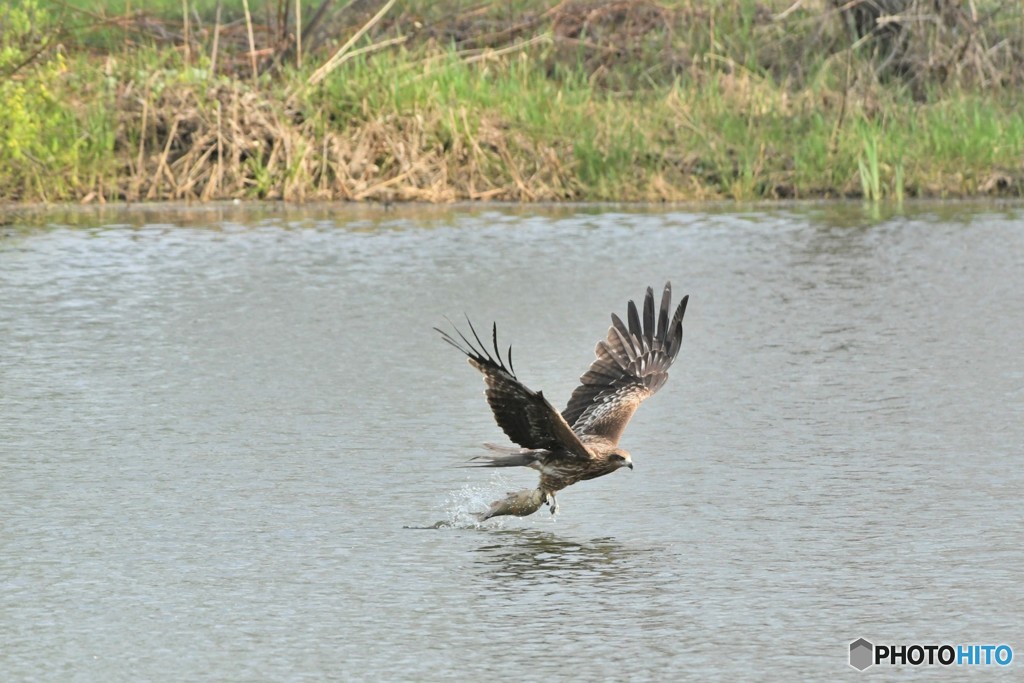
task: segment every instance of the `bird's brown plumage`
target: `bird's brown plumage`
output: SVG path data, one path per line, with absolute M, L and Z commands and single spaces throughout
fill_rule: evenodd
M 581 384 L 575 389 L 562 416 L 580 434 L 602 436 L 617 445 L 627 424 L 641 402 L 658 391 L 668 378 L 667 371 L 678 353 L 682 338 L 682 320 L 689 297 L 683 297 L 670 321 L 671 287 L 669 282 L 664 288 L 657 323 L 654 314 L 654 296 L 652 288 L 647 288 L 642 324 L 634 301 L 628 303 L 628 328 L 614 312 L 606 339 L 598 342 L 595 350 L 596 358 L 580 379 Z
M 574 391 L 565 410 L 560 414 L 541 393 L 530 390 L 514 374 L 510 346 L 504 359 L 498 346 L 496 325 L 492 327 L 493 356 L 467 319 L 473 342 L 456 329 L 462 343 L 443 330 L 437 330 L 445 340 L 467 356 L 470 363 L 484 375 L 487 399 L 498 425 L 520 448 L 491 447 L 503 454 L 478 458 L 485 467 L 527 466 L 541 473 L 538 489 L 510 493 L 506 499 L 496 501 L 481 519 L 504 514 L 527 515 L 549 502 L 555 512 L 554 492 L 582 480 L 591 479 L 633 464 L 629 453 L 617 447 L 622 433 L 641 401 L 654 394 L 667 380 L 667 372 L 678 353 L 682 338 L 682 320 L 689 297 L 683 297 L 671 318 L 671 284 L 665 285 L 656 319 L 653 289 L 646 289 L 642 318 L 633 300 L 628 303 L 626 324 L 614 313 L 607 337 L 596 344 L 596 357 Z

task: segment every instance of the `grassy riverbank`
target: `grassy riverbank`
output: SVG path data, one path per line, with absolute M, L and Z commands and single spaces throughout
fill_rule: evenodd
M 304 37 L 304 50 L 296 50 L 294 4 L 250 2 L 253 15 L 223 8 L 219 21 L 214 0 L 174 2 L 138 13 L 127 0 L 50 5 L 40 0 L 17 0 L 0 11 L 0 168 L 0 199 L 7 201 L 119 201 L 246 198 L 451 201 L 461 199 L 544 200 L 668 200 L 861 196 L 870 199 L 1024 194 L 1024 110 L 1019 106 L 1024 70 L 1024 11 L 1018 3 L 903 2 L 897 17 L 852 15 L 848 3 L 728 0 L 715 2 L 403 3 L 372 20 L 384 2 L 331 3 Z M 329 57 L 363 27 L 365 32 L 330 68 Z M 301 6 L 307 26 L 320 2 Z

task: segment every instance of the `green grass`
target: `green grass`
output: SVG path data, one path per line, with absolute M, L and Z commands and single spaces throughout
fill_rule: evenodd
M 858 196 L 872 202 L 901 201 L 904 196 L 965 196 L 993 190 L 1020 195 L 1024 190 L 1020 161 L 1024 156 L 1024 121 L 1015 83 L 980 85 L 972 82 L 883 80 L 866 54 L 843 52 L 841 30 L 823 34 L 814 13 L 798 14 L 786 25 L 764 20 L 763 7 L 747 0 L 666 3 L 665 14 L 628 42 L 621 26 L 591 20 L 576 42 L 555 39 L 541 26 L 533 34 L 514 36 L 504 48 L 538 34 L 549 37 L 528 47 L 489 57 L 477 47 L 436 39 L 415 41 L 351 59 L 315 88 L 301 86 L 327 53 L 310 56 L 301 70 L 289 62 L 252 84 L 245 59 L 222 42 L 217 74 L 211 74 L 209 34 L 196 41 L 188 65 L 181 50 L 155 40 L 116 43 L 122 29 L 90 25 L 89 15 L 125 16 L 139 4 L 71 0 L 93 14 L 49 10 L 41 0 L 20 0 L 0 10 L 0 71 L 0 95 L 7 104 L 0 112 L 0 199 L 26 201 L 161 198 L 408 198 L 446 200 L 461 198 L 612 200 L 753 199 Z M 408 3 L 359 46 L 411 31 L 408 20 L 429 26 L 477 6 L 466 3 Z M 491 20 L 552 5 L 519 1 L 488 6 Z M 45 49 L 26 66 L 19 66 L 34 48 L 62 32 L 79 36 L 62 49 Z M 1022 41 L 1024 20 L 1015 15 L 992 24 L 1011 41 Z M 146 3 L 146 12 L 172 21 L 182 13 L 180 1 Z M 214 164 L 220 174 L 230 159 L 237 162 L 237 176 L 211 185 Z M 226 141 L 221 129 L 233 116 L 248 129 Z M 207 26 L 215 1 L 189 2 Z M 658 23 L 675 12 L 688 18 L 671 31 Z M 254 12 L 265 17 L 277 4 L 253 3 Z M 592 46 L 617 46 L 616 58 Z M 236 111 L 243 96 L 250 112 Z

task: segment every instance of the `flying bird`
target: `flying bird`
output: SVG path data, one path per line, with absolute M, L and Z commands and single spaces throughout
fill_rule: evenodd
M 671 283 L 666 283 L 656 317 L 654 291 L 648 286 L 641 316 L 633 300 L 628 303 L 626 324 L 614 312 L 606 338 L 596 343 L 596 357 L 573 392 L 565 409 L 560 414 L 540 391 L 530 390 L 516 376 L 509 347 L 504 356 L 498 346 L 496 324 L 492 326 L 491 352 L 466 317 L 472 341 L 455 328 L 461 342 L 445 331 L 435 327 L 444 340 L 466 355 L 470 364 L 483 374 L 486 386 L 485 395 L 498 425 L 519 448 L 485 444 L 494 454 L 473 458 L 480 467 L 526 466 L 541 473 L 538 487 L 509 493 L 506 497 L 491 504 L 488 510 L 476 516 L 481 521 L 500 515 L 526 516 L 535 512 L 543 505 L 549 505 L 553 515 L 558 509 L 555 493 L 577 482 L 603 476 L 624 467 L 634 469 L 631 454 L 618 446 L 622 433 L 641 402 L 658 391 L 668 379 L 667 372 L 679 351 L 683 335 L 682 322 L 688 299 L 685 295 L 672 314 Z

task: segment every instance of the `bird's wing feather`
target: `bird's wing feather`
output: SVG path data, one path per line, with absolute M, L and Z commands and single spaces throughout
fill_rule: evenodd
M 524 448 L 535 449 L 544 449 L 556 452 L 567 452 L 571 459 L 590 459 L 590 453 L 560 414 L 541 393 L 530 390 L 517 379 L 511 361 L 511 346 L 506 354 L 507 364 L 498 348 L 496 338 L 496 324 L 492 329 L 493 357 L 466 318 L 476 345 L 455 329 L 464 344 L 461 344 L 445 331 L 435 328 L 442 335 L 443 339 L 467 356 L 470 363 L 482 373 L 487 387 L 485 394 L 497 423 L 510 439 Z
M 614 314 L 606 339 L 599 341 L 595 350 L 596 358 L 587 372 L 583 374 L 562 415 L 577 434 L 601 436 L 617 444 L 628 422 L 642 401 L 656 392 L 668 378 L 667 372 L 679 351 L 682 338 L 682 320 L 689 297 L 683 297 L 670 321 L 671 299 L 671 284 L 666 283 L 656 321 L 653 289 L 647 288 L 642 319 L 633 300 L 628 303 L 627 324 Z

